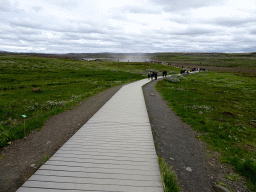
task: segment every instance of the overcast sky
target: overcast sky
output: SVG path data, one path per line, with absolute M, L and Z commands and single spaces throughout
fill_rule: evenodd
M 144 53 L 163 52 L 256 52 L 256 0 L 15 0 L 0 0 L 0 50 L 6 51 L 19 52 L 62 53 L 77 52 L 75 53 L 96 52 L 116 52 L 125 53 L 140 52 Z

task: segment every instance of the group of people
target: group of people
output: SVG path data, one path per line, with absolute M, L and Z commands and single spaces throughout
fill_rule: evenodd
M 156 81 L 157 80 L 158 72 L 156 71 L 152 71 L 154 72 L 149 72 L 148 75 L 148 79 L 152 78 L 151 79 L 152 81 L 154 77 Z M 167 73 L 167 71 L 163 71 L 162 73 L 163 77 L 166 77 Z
M 156 71 L 152 71 L 154 72 L 149 72 L 148 75 L 148 79 L 152 78 L 151 79 L 152 81 L 154 77 L 156 81 L 157 79 L 157 75 L 158 75 Z
M 190 72 L 190 70 L 182 70 L 181 69 L 180 74 L 189 74 Z
M 201 68 L 193 68 L 190 70 L 191 69 L 186 70 L 188 69 L 183 69 L 180 71 L 180 74 L 188 74 L 192 71 L 205 71 L 205 69 Z M 183 66 L 181 67 L 183 68 Z

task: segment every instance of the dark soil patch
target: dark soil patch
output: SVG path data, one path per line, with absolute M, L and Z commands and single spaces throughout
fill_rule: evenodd
M 229 112 L 224 112 L 221 114 L 233 117 L 235 117 L 235 115 L 233 113 Z
M 157 81 L 153 81 L 143 87 L 144 95 L 153 133 L 154 140 L 156 144 L 156 148 L 157 154 L 161 157 L 170 165 L 177 175 L 182 191 L 189 192 L 196 192 L 200 191 L 207 192 L 214 192 L 213 186 L 218 182 L 226 183 L 225 184 L 234 191 L 244 192 L 249 191 L 244 185 L 237 181 L 231 181 L 226 179 L 225 176 L 229 174 L 236 174 L 229 165 L 220 164 L 218 160 L 219 155 L 217 152 L 211 151 L 207 148 L 206 144 L 199 139 L 200 134 L 193 130 L 193 128 L 182 121 L 180 117 L 176 116 L 169 106 L 168 108 L 167 102 L 163 100 L 159 92 L 154 87 Z M 244 182 L 244 178 L 241 178 L 240 182 Z

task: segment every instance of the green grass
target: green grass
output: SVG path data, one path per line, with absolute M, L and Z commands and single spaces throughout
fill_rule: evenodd
M 233 191 L 229 188 L 228 187 L 225 183 L 222 182 L 218 182 L 216 183 L 224 187 L 225 187 L 231 192 Z
M 146 69 L 179 71 L 175 68 L 158 64 L 138 63 L 105 62 L 101 61 L 93 62 L 52 58 L 45 58 L 26 55 L 0 55 L 0 143 L 0 147 L 6 146 L 9 141 L 24 137 L 24 127 L 22 115 L 27 115 L 26 124 L 26 134 L 29 134 L 30 131 L 37 128 L 41 128 L 45 121 L 52 115 L 62 112 L 81 101 L 97 93 L 114 86 L 127 83 L 141 79 L 146 78 L 147 74 Z M 32 91 L 36 88 L 40 89 L 40 91 Z M 11 128 L 11 131 L 3 132 Z
M 245 176 L 248 180 L 250 189 L 256 191 L 256 128 L 256 117 L 255 113 L 256 109 L 256 80 L 252 77 L 244 77 L 243 75 L 228 73 L 200 73 L 184 76 L 186 79 L 180 79 L 180 82 L 173 83 L 167 80 L 160 81 L 155 87 L 163 94 L 164 99 L 168 101 L 170 107 L 187 123 L 191 125 L 194 129 L 203 134 L 199 137 L 206 141 L 214 150 L 218 151 L 222 154 L 221 161 L 232 165 L 236 171 Z
M 113 86 L 126 83 L 144 78 L 142 74 L 110 70 L 103 67 L 94 67 L 85 62 L 60 59 L 55 59 L 21 56 L 15 56 L 10 55 L 6 56 L 0 56 L 0 114 L 0 133 L 18 124 L 18 122 L 23 121 L 21 115 L 27 115 L 28 119 L 37 116 L 41 117 L 31 121 L 26 122 L 26 130 L 28 134 L 31 129 L 39 128 L 48 117 L 55 114 L 63 111 L 71 106 L 76 104 L 81 100 L 88 98 L 88 97 Z M 9 131 L 1 135 L 0 136 L 0 146 L 5 146 L 8 142 L 24 136 L 22 123 L 15 128 L 14 131 Z M 33 88 L 40 88 L 41 92 L 33 92 Z M 48 113 L 46 115 L 40 115 Z
M 218 182 L 216 183 L 222 186 L 226 187 L 228 186 L 224 183 L 222 182 Z
M 160 170 L 162 181 L 164 188 L 164 192 L 178 192 L 180 191 L 180 187 L 177 181 L 177 178 L 175 174 L 171 169 L 171 167 L 169 167 L 167 163 L 165 163 L 163 159 L 159 157 L 158 158 L 158 159 Z
M 221 53 L 212 54 L 206 53 L 157 53 L 153 55 L 157 60 L 166 62 L 175 63 L 179 63 L 179 65 L 186 64 L 198 65 L 203 66 L 207 66 L 226 67 L 235 67 L 252 68 L 256 69 L 256 54 L 254 53 L 235 53 L 231 54 Z
M 88 62 L 90 65 L 95 67 L 100 68 L 117 71 L 117 70 L 121 70 L 121 71 L 134 73 L 143 74 L 147 75 L 147 69 L 157 70 L 160 72 L 159 76 L 163 70 L 167 70 L 168 74 L 179 73 L 180 71 L 181 70 L 175 67 L 159 64 L 153 63 L 135 62 L 106 62 L 100 61 L 102 62 L 97 62 L 96 61 L 97 65 L 94 64 L 94 62 Z
M 239 175 L 233 175 L 229 174 L 225 176 L 225 178 L 232 181 L 236 181 L 240 179 Z

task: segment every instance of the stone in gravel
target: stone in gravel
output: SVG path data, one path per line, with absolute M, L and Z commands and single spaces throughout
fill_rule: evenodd
M 230 192 L 228 189 L 223 186 L 219 185 L 214 185 L 213 187 L 216 192 Z
M 36 165 L 34 164 L 32 164 L 29 166 L 35 168 Z
M 170 160 L 174 160 L 174 159 L 170 157 Z
M 152 93 L 149 95 L 154 96 L 154 94 Z
M 49 141 L 45 144 L 47 145 L 52 141 Z
M 189 166 L 188 168 L 187 166 L 186 171 L 192 172 L 192 170 Z

